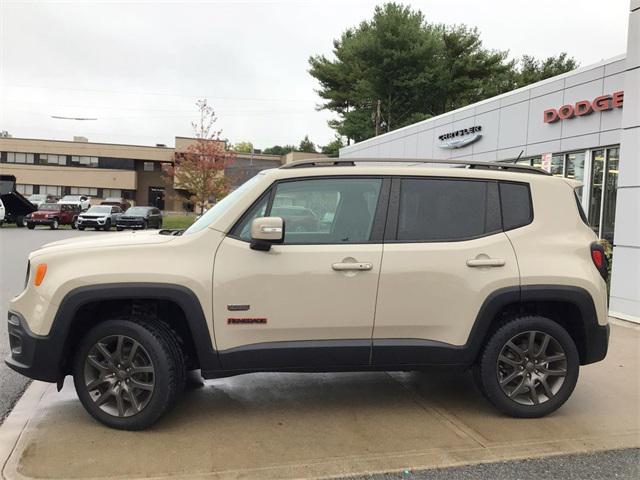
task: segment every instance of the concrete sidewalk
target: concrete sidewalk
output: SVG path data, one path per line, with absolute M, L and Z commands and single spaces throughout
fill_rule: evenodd
M 477 392 L 469 375 L 408 373 L 254 374 L 206 382 L 207 387 L 186 393 L 174 411 L 160 421 L 153 429 L 142 432 L 123 432 L 109 429 L 93 421 L 82 409 L 69 380 L 60 394 L 54 386 L 34 382 L 0 429 L 0 462 L 3 478 L 155 478 L 171 476 L 182 478 L 313 478 L 432 468 L 512 459 L 635 447 L 640 447 L 640 328 L 617 324 L 613 325 L 610 351 L 606 361 L 583 368 L 574 395 L 561 410 L 544 419 L 522 420 L 500 416 Z

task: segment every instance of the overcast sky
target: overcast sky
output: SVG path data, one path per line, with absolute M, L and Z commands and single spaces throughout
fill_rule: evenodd
M 0 128 L 16 137 L 68 139 L 81 134 L 93 141 L 136 144 L 173 144 L 175 136 L 190 136 L 196 98 L 207 98 L 219 114 L 218 126 L 232 142 L 250 140 L 256 148 L 299 142 L 306 133 L 317 144 L 326 144 L 334 135 L 326 124 L 332 114 L 314 109 L 320 100 L 314 91 L 318 85 L 308 73 L 308 56 L 320 53 L 331 54 L 332 40 L 347 28 L 371 17 L 374 7 L 383 1 L 358 0 L 146 1 L 34 1 L 0 0 Z M 626 46 L 629 0 L 537 0 L 533 2 L 510 0 L 407 0 L 403 2 L 421 10 L 431 23 L 463 23 L 480 28 L 485 47 L 508 50 L 513 58 L 526 53 L 543 58 L 566 50 L 584 66 L 625 52 Z M 54 120 L 50 116 L 97 117 L 97 121 Z

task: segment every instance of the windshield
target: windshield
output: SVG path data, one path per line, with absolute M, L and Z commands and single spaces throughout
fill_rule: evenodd
M 34 194 L 28 197 L 29 200 L 37 200 L 35 201 L 41 200 L 45 200 L 46 198 L 46 196 L 44 195 L 38 194 Z
M 111 207 L 109 206 L 94 206 L 90 208 L 89 208 L 86 213 L 91 214 L 107 214 L 111 213 Z
M 145 207 L 132 207 L 128 209 L 127 209 L 125 213 L 127 215 L 144 215 L 146 214 L 148 209 Z
M 60 210 L 60 206 L 56 204 L 44 204 L 39 207 L 39 210 L 50 211 L 55 211 Z
M 251 189 L 254 184 L 258 182 L 263 174 L 258 174 L 243 184 L 225 197 L 208 210 L 194 223 L 183 233 L 186 235 L 196 233 L 207 227 L 214 221 L 227 211 L 236 201 L 240 197 L 247 191 Z

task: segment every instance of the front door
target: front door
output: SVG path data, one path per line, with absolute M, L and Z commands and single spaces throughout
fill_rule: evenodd
M 380 178 L 358 177 L 316 178 L 279 181 L 249 209 L 220 246 L 215 258 L 213 288 L 215 337 L 222 365 L 224 369 L 317 368 L 345 367 L 369 364 L 376 293 L 382 257 L 382 237 L 388 188 L 388 182 Z M 281 216 L 285 222 L 284 244 L 274 245 L 267 252 L 250 249 L 250 228 L 252 219 L 263 216 Z
M 510 288 L 519 293 L 519 273 L 514 251 L 502 227 L 498 181 L 422 177 L 394 179 L 390 204 L 394 206 L 390 213 L 385 244 L 373 338 L 373 362 L 379 366 L 400 364 L 417 365 L 443 362 L 441 353 L 456 355 L 467 342 L 475 320 L 484 301 L 493 293 L 502 288 Z M 529 198 L 527 186 L 522 186 L 527 202 Z

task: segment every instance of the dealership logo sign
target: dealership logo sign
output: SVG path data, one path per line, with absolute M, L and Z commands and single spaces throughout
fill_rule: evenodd
M 478 140 L 482 137 L 481 131 L 482 127 L 478 125 L 443 134 L 438 137 L 443 143 L 437 145 L 441 148 L 446 149 L 452 149 L 461 148 L 470 144 Z
M 544 123 L 553 123 L 559 121 L 581 116 L 588 115 L 595 111 L 599 112 L 609 110 L 616 108 L 623 108 L 624 91 L 617 91 L 610 95 L 604 95 L 596 97 L 593 101 L 585 100 L 578 101 L 574 104 L 566 104 L 557 109 L 552 108 L 544 111 L 543 114 Z

